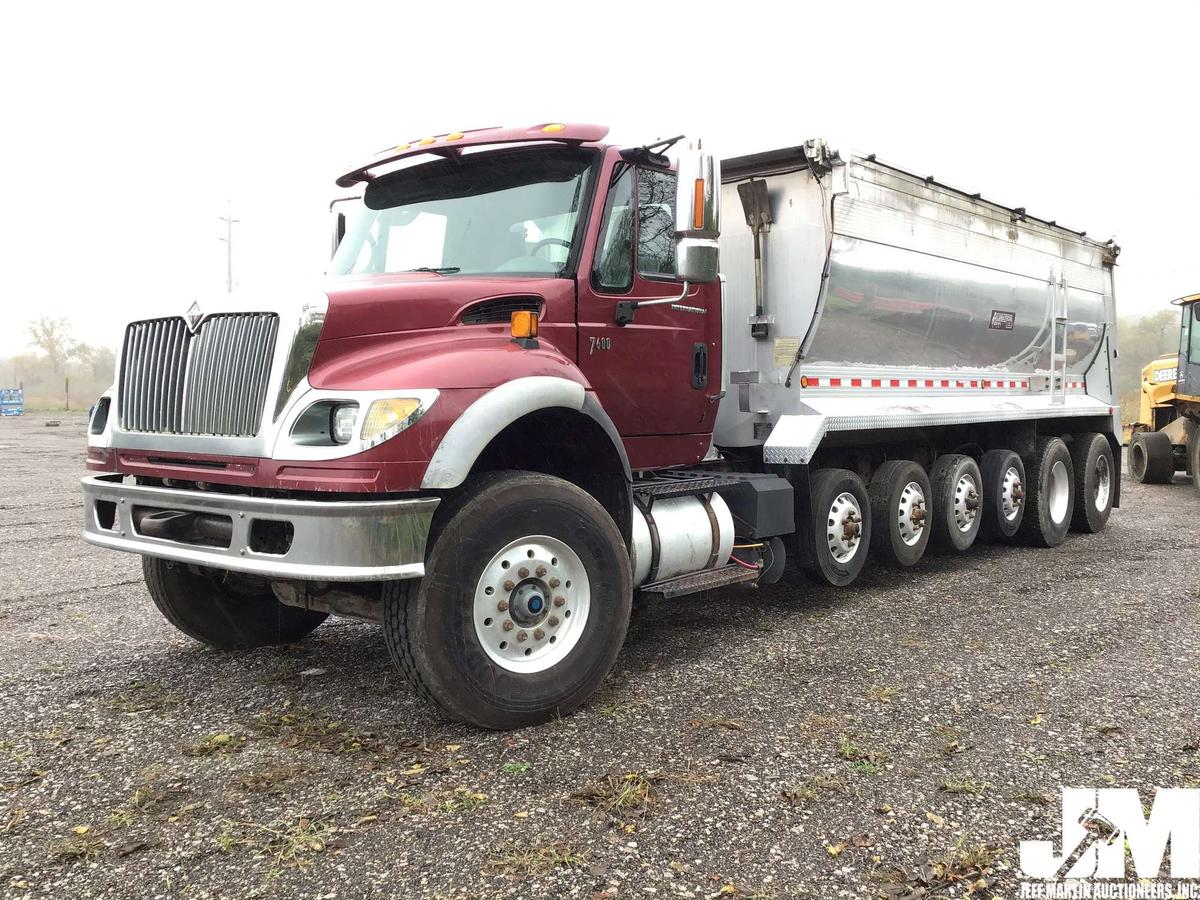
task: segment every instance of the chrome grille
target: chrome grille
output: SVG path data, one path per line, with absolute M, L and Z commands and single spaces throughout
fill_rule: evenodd
M 205 319 L 194 334 L 189 332 L 182 318 L 174 317 L 133 323 L 127 328 L 122 357 L 119 399 L 121 426 L 129 431 L 250 437 L 258 432 L 263 413 L 278 325 L 278 316 L 265 313 L 216 314 Z

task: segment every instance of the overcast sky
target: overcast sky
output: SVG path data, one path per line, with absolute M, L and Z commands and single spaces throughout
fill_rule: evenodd
M 240 287 L 258 288 L 320 277 L 329 253 L 328 201 L 339 193 L 332 179 L 384 147 L 424 135 L 501 124 L 579 121 L 608 123 L 616 137 L 634 144 L 686 131 L 722 157 L 775 148 L 820 135 L 1011 206 L 1121 244 L 1117 307 L 1124 314 L 1162 309 L 1175 296 L 1200 290 L 1200 59 L 1200 2 L 1082 3 L 1063 2 L 784 4 L 687 4 L 453 3 L 112 3 L 8 4 L 0 37 L 0 174 L 5 205 L 0 231 L 5 284 L 0 306 L 0 356 L 26 349 L 25 320 L 40 315 L 69 316 L 78 339 L 115 346 L 126 319 L 184 310 L 193 298 L 224 291 L 225 263 L 221 217 L 230 199 L 235 214 L 234 275 Z

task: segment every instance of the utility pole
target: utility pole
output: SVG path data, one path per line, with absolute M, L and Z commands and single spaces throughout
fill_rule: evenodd
M 226 236 L 217 238 L 227 243 L 227 293 L 232 293 L 232 225 L 238 223 L 240 220 L 232 218 L 231 201 L 227 200 L 227 216 L 217 218 L 226 223 Z

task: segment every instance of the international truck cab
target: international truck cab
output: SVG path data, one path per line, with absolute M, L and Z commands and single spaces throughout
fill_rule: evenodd
M 615 663 L 636 594 L 676 598 L 724 586 L 769 584 L 784 576 L 788 550 L 816 584 L 848 586 L 869 560 L 899 569 L 917 564 L 930 544 L 963 551 L 979 536 L 1057 546 L 1070 530 L 1099 531 L 1119 499 L 1117 424 L 1108 369 L 1115 346 L 1112 268 L 1117 248 L 864 157 L 844 158 L 821 141 L 722 162 L 681 140 L 636 147 L 607 145 L 603 126 L 556 124 L 448 133 L 396 145 L 336 180 L 355 199 L 336 203 L 335 247 L 327 281 L 308 296 L 225 298 L 128 325 L 114 386 L 97 405 L 90 427 L 84 537 L 93 544 L 141 554 L 150 596 L 169 620 L 197 640 L 231 650 L 299 640 L 333 613 L 382 623 L 392 657 L 419 692 L 451 716 L 490 728 L 512 728 L 567 713 L 586 701 Z M 721 206 L 740 208 L 746 224 L 721 225 Z

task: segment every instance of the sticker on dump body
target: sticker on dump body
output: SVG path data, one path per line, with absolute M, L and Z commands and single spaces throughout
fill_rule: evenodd
M 800 337 L 775 337 L 773 344 L 773 367 L 790 367 L 794 362 L 799 352 L 800 344 Z
M 1013 331 L 1015 326 L 1015 312 L 995 309 L 991 311 L 989 329 L 996 330 Z

